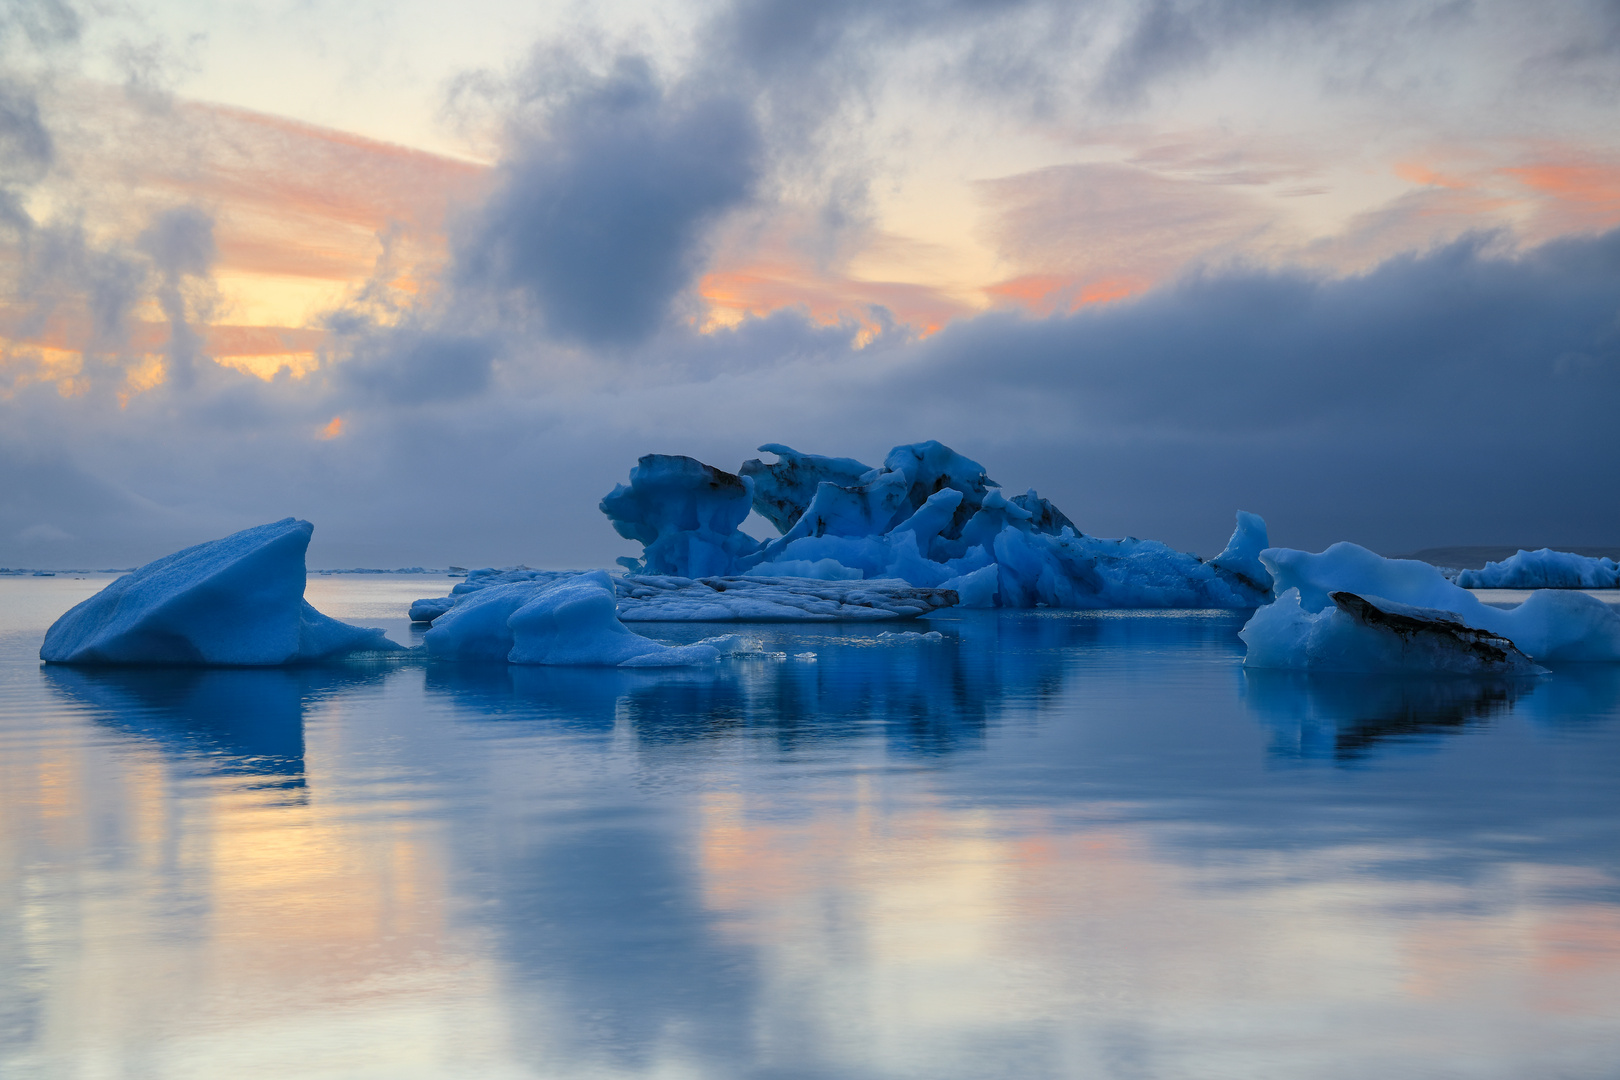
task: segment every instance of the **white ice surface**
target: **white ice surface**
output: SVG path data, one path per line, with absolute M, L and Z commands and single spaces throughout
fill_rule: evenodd
M 1282 548 L 1268 548 L 1259 556 L 1274 580 L 1280 599 L 1257 612 L 1242 632 L 1253 661 L 1245 659 L 1248 666 L 1309 667 L 1312 663 L 1286 661 L 1288 652 L 1309 646 L 1293 608 L 1312 617 L 1334 606 L 1328 594 L 1337 590 L 1450 613 L 1462 624 L 1506 637 L 1537 662 L 1620 661 L 1620 616 L 1607 604 L 1579 592 L 1552 590 L 1535 591 L 1522 605 L 1506 610 L 1486 605 L 1471 593 L 1447 580 L 1436 567 L 1419 561 L 1386 559 L 1357 545 L 1341 542 L 1318 554 Z M 1313 655 L 1326 656 L 1323 643 Z
M 1455 581 L 1460 587 L 1472 589 L 1506 588 L 1515 589 L 1539 589 L 1548 588 L 1571 589 L 1589 588 L 1602 589 L 1620 588 L 1620 563 L 1608 558 L 1595 558 L 1545 548 L 1534 551 L 1521 550 L 1502 562 L 1489 562 L 1483 569 L 1466 569 L 1459 572 Z
M 467 593 L 424 634 L 424 646 L 432 656 L 450 659 L 504 660 L 515 664 L 583 666 L 681 666 L 714 662 L 722 655 L 745 650 L 744 642 L 734 634 L 684 646 L 668 646 L 630 631 L 619 619 L 613 578 L 603 570 L 541 579 L 507 581 Z
M 1272 604 L 1258 610 L 1239 634 L 1247 646 L 1246 667 L 1352 673 L 1527 675 L 1540 670 L 1510 645 L 1502 649 L 1481 648 L 1477 643 L 1480 631 L 1468 632 L 1450 612 L 1412 606 L 1373 596 L 1357 597 L 1375 610 L 1404 617 L 1399 628 L 1359 618 L 1336 603 L 1314 613 L 1301 606 L 1299 589 L 1289 588 Z
M 39 656 L 48 663 L 164 665 L 273 666 L 335 658 L 360 652 L 399 651 L 402 647 L 388 640 L 382 630 L 352 626 L 321 614 L 302 598 L 306 582 L 305 553 L 314 527 L 309 522 L 288 518 L 183 550 L 139 567 L 64 614 L 47 632 Z

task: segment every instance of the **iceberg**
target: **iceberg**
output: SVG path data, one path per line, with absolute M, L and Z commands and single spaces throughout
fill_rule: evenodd
M 1274 582 L 1279 599 L 1256 612 L 1240 634 L 1248 648 L 1245 666 L 1333 670 L 1411 670 L 1406 661 L 1372 642 L 1375 636 L 1392 632 L 1393 623 L 1379 627 L 1373 614 L 1348 612 L 1335 596 L 1343 592 L 1363 599 L 1387 615 L 1399 608 L 1426 609 L 1429 615 L 1502 638 L 1538 664 L 1620 660 L 1620 615 L 1600 600 L 1580 592 L 1539 590 L 1514 609 L 1487 606 L 1469 591 L 1447 580 L 1437 567 L 1413 560 L 1387 559 L 1357 545 L 1341 541 L 1320 553 L 1269 547 L 1258 556 Z M 1334 666 L 1349 663 L 1369 665 L 1383 655 L 1390 667 Z M 1354 659 L 1337 658 L 1341 649 Z
M 757 552 L 760 543 L 737 529 L 752 507 L 753 484 L 750 479 L 727 473 L 687 456 L 645 455 L 631 471 L 629 485 L 619 484 L 599 505 L 621 536 L 644 544 L 642 560 L 620 559 L 619 563 L 636 572 L 690 576 L 733 573 L 740 569 L 740 558 Z
M 722 655 L 744 650 L 740 638 L 732 634 L 684 646 L 668 646 L 630 631 L 619 618 L 613 579 L 603 570 L 553 578 L 499 583 L 469 594 L 436 620 L 422 641 L 429 655 L 447 659 L 501 661 L 537 665 L 647 667 L 680 666 L 713 662 Z
M 412 622 L 431 623 L 446 612 L 463 596 L 496 585 L 525 582 L 551 582 L 576 575 L 577 571 L 555 571 L 535 570 L 526 566 L 513 566 L 501 568 L 484 568 L 467 572 L 464 580 L 452 588 L 449 595 L 415 600 L 409 608 L 409 617 Z
M 749 460 L 734 476 L 690 458 L 647 455 L 600 505 L 621 535 L 644 543 L 643 559 L 620 559 L 633 575 L 701 579 L 713 576 L 832 582 L 894 581 L 919 589 L 949 589 L 964 606 L 1096 608 L 1247 608 L 1270 600 L 1271 578 L 1258 556 L 1268 545 L 1264 520 L 1243 511 L 1225 551 L 1208 561 L 1150 540 L 1097 538 L 1082 533 L 1068 516 L 1032 489 L 1008 499 L 981 465 L 935 440 L 893 448 L 881 467 L 871 468 L 854 459 L 803 454 L 782 444 L 763 445 L 778 461 Z M 763 543 L 739 531 L 751 507 L 782 533 Z
M 1542 671 L 1510 639 L 1466 625 L 1452 612 L 1403 604 L 1380 597 L 1341 591 L 1331 593 L 1332 606 L 1313 613 L 1301 605 L 1299 589 L 1289 589 L 1274 603 L 1258 610 L 1239 634 L 1248 648 L 1245 667 L 1293 669 L 1346 673 L 1436 673 L 1482 675 L 1530 675 Z
M 182 550 L 147 564 L 118 579 L 59 618 L 46 633 L 39 657 L 48 663 L 234 666 L 274 666 L 333 659 L 356 654 L 401 651 L 380 629 L 356 627 L 323 615 L 303 599 L 306 580 L 305 553 L 314 528 L 309 522 L 288 518 Z
M 1488 562 L 1483 569 L 1466 569 L 1459 572 L 1455 580 L 1460 587 L 1474 589 L 1599 589 L 1620 588 L 1620 564 L 1609 558 L 1595 558 L 1544 548 L 1534 551 L 1521 550 L 1502 562 Z

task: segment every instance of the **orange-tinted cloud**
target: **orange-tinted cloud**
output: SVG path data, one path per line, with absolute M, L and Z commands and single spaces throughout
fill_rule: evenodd
M 1460 190 L 1474 186 L 1470 182 L 1456 177 L 1445 175 L 1418 164 L 1409 162 L 1402 162 L 1394 165 L 1394 171 L 1397 176 L 1415 184 Z
M 700 280 L 698 292 L 710 307 L 712 325 L 730 325 L 747 316 L 760 317 L 784 308 L 798 308 L 817 321 L 829 325 L 849 320 L 874 329 L 878 328 L 874 309 L 882 308 L 896 320 L 927 336 L 970 308 L 928 285 L 899 282 L 867 281 L 821 273 L 811 268 L 783 263 L 760 263 L 714 270 Z
M 1547 214 L 1557 222 L 1558 231 L 1597 230 L 1611 228 L 1620 223 L 1620 163 L 1564 162 L 1544 161 L 1529 165 L 1502 169 L 1503 173 L 1549 202 Z

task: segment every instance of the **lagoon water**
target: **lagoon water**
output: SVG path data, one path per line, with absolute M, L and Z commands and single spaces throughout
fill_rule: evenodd
M 0 1077 L 560 1077 L 1116 1078 L 1612 1077 L 1620 1060 L 1620 667 L 1570 668 L 1522 684 L 1245 675 L 1234 614 L 965 613 L 908 627 L 943 631 L 945 642 L 878 638 L 884 627 L 748 627 L 768 653 L 703 669 L 628 672 L 386 663 L 276 671 L 44 669 L 36 649 L 51 620 L 108 579 L 0 578 Z M 410 639 L 404 604 L 447 583 L 423 577 L 313 577 L 308 597 L 323 611 Z M 716 627 L 644 627 L 672 643 L 714 634 Z

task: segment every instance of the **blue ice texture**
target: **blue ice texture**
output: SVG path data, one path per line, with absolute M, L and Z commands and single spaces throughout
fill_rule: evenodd
M 518 664 L 586 666 L 657 667 L 710 663 L 722 656 L 749 648 L 738 635 L 727 635 L 684 646 L 668 646 L 632 632 L 618 617 L 614 583 L 606 571 L 597 571 L 499 583 L 469 592 L 435 622 L 422 641 L 429 655 L 446 659 L 502 661 Z
M 1500 562 L 1489 562 L 1483 569 L 1466 569 L 1459 572 L 1455 580 L 1459 586 L 1472 589 L 1620 589 L 1620 564 L 1613 559 L 1590 557 L 1543 548 L 1535 551 L 1522 550 Z
M 1227 547 L 1210 561 L 1177 551 L 1158 541 L 1091 537 L 1035 490 L 1007 498 L 981 465 L 935 440 L 895 447 L 877 468 L 852 459 L 803 454 L 778 443 L 760 447 L 778 461 L 749 460 L 734 475 L 684 456 L 647 455 L 600 505 L 620 535 L 643 543 L 642 558 L 618 560 L 633 574 L 699 578 L 710 576 L 813 579 L 830 582 L 893 580 L 918 588 L 951 590 L 962 606 L 1018 608 L 1249 608 L 1270 599 L 1270 578 L 1258 555 L 1268 544 L 1264 520 L 1242 511 Z M 782 535 L 762 542 L 739 530 L 751 509 L 777 527 Z
M 314 528 L 309 522 L 288 518 L 190 547 L 147 564 L 119 578 L 60 617 L 48 630 L 40 651 L 41 659 L 51 663 L 236 666 L 275 666 L 402 650 L 379 629 L 356 627 L 323 615 L 302 598 L 306 582 L 305 553 Z
M 1245 667 L 1350 672 L 1439 671 L 1488 674 L 1515 668 L 1492 667 L 1467 636 L 1441 626 L 1446 622 L 1505 639 L 1537 664 L 1620 660 L 1620 616 L 1610 605 L 1579 591 L 1538 590 L 1516 607 L 1505 609 L 1487 605 L 1468 590 L 1446 579 L 1438 568 L 1416 560 L 1387 559 L 1357 545 L 1341 541 L 1318 554 L 1284 548 L 1268 548 L 1258 556 L 1274 582 L 1277 600 L 1257 610 L 1240 634 L 1247 647 Z M 1357 619 L 1337 597 L 1346 593 L 1388 614 L 1405 615 L 1406 619 Z M 1426 630 L 1413 634 L 1410 619 L 1430 621 Z

